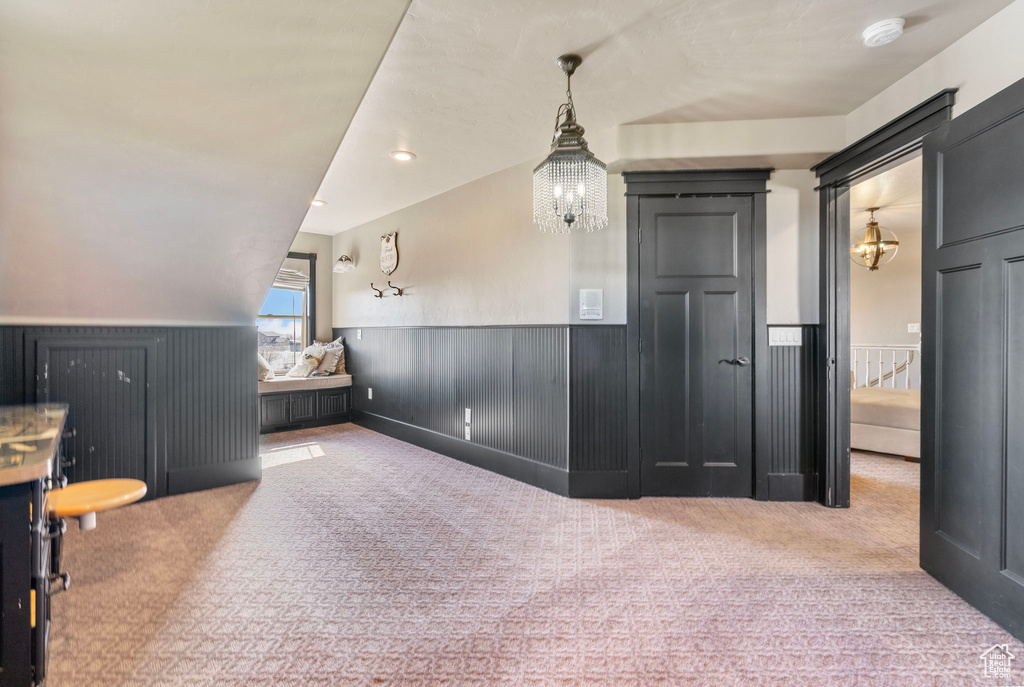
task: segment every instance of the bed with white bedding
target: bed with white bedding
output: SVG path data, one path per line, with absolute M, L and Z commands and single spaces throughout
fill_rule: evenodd
M 862 387 L 851 390 L 851 449 L 862 450 L 903 456 L 907 458 L 920 458 L 920 390 L 878 387 Z

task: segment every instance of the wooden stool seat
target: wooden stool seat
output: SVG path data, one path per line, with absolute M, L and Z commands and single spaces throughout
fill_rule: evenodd
M 146 483 L 135 479 L 100 479 L 72 484 L 60 489 L 51 490 L 47 495 L 47 503 L 50 516 L 55 518 L 66 517 L 80 517 L 85 516 L 94 521 L 92 514 L 130 504 L 143 498 L 147 492 Z

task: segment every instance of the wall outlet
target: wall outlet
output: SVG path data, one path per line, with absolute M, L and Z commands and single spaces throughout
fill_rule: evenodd
M 471 409 L 466 407 L 465 412 L 465 424 L 468 425 L 471 423 Z
M 465 440 L 467 441 L 471 441 L 471 430 L 469 425 L 465 425 Z
M 357 340 L 361 340 L 362 338 L 362 331 L 361 329 L 357 329 Z
M 368 399 L 371 400 L 372 400 L 373 396 L 373 392 L 372 388 L 368 388 Z
M 908 333 L 920 333 L 920 323 L 908 323 L 907 328 Z

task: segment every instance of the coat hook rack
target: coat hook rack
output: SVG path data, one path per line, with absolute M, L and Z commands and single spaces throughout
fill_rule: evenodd
M 397 287 L 391 284 L 390 280 L 388 280 L 388 286 L 393 289 L 394 289 L 395 293 L 395 295 L 399 296 L 403 296 L 404 290 L 405 289 Z
M 370 287 L 377 293 L 373 296 L 376 298 L 383 298 L 383 292 L 381 289 L 377 289 L 373 284 L 371 281 Z

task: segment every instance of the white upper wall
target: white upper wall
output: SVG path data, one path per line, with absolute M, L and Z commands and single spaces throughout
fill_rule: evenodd
M 500 324 L 559 324 L 569 320 L 569 236 L 541 234 L 532 222 L 532 169 L 537 161 L 531 161 L 469 183 L 335 236 L 333 260 L 345 253 L 355 261 L 355 270 L 334 276 L 334 326 L 466 326 Z M 399 264 L 393 275 L 385 276 L 379 268 L 381 236 L 398 231 Z M 404 297 L 395 295 L 386 286 L 389 279 L 394 285 L 406 289 Z M 369 283 L 385 290 L 385 297 L 376 299 Z
M 319 341 L 329 341 L 333 339 L 332 333 L 333 311 L 333 276 L 332 271 L 334 263 L 332 237 L 324 235 L 299 232 L 296 236 L 289 250 L 291 252 L 312 253 L 317 255 L 316 266 L 316 326 L 315 339 Z
M 1015 1 L 919 67 L 850 113 L 847 118 L 847 142 L 852 143 L 945 88 L 959 87 L 953 114 L 958 115 L 1024 77 L 1024 0 Z
M 336 0 L 224 0 L 213 4 L 197 0 L 136 1 L 6 0 L 0 8 L 0 323 L 251 324 L 295 235 L 311 200 L 407 7 L 408 0 Z

